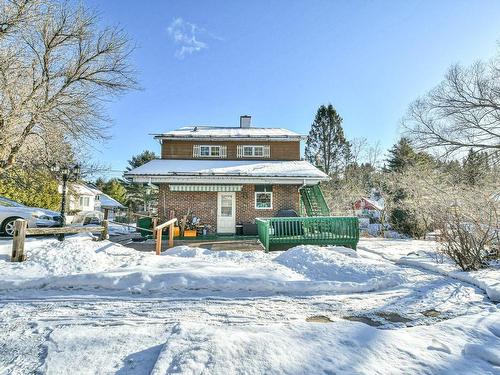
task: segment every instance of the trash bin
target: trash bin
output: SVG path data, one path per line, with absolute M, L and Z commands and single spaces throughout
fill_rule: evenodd
M 249 223 L 244 223 L 243 226 L 243 235 L 254 235 L 254 236 L 258 234 L 257 228 L 257 224 Z
M 151 232 L 153 224 L 152 222 L 152 218 L 150 217 L 139 217 L 136 222 L 137 229 L 142 237 L 145 238 L 152 235 L 152 232 Z M 142 229 L 150 229 L 148 230 L 140 230 Z
M 238 223 L 237 225 L 236 223 L 236 235 L 243 235 L 243 225 L 242 223 Z

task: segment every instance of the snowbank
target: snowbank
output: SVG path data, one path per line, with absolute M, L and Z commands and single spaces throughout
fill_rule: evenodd
M 311 280 L 332 280 L 354 284 L 357 283 L 368 283 L 380 285 L 385 285 L 385 287 L 396 285 L 404 281 L 402 276 L 398 267 L 374 260 L 360 258 L 354 250 L 343 247 L 333 246 L 323 247 L 312 246 L 299 246 L 292 248 L 278 256 L 275 261 L 303 275 Z
M 462 271 L 454 264 L 450 260 L 444 259 L 442 263 L 438 263 L 432 253 L 422 252 L 418 252 L 407 256 L 401 257 L 398 261 L 399 264 L 414 266 L 422 268 L 431 271 L 462 281 L 467 282 L 476 286 L 485 291 L 489 298 L 493 301 L 500 302 L 500 267 L 498 267 L 466 272 Z
M 0 285 L 0 290 L 21 287 L 43 287 L 49 285 L 51 281 L 80 274 L 101 273 L 109 269 L 123 266 L 134 263 L 141 255 L 136 251 L 108 241 L 94 241 L 89 234 L 69 236 L 62 242 L 55 239 L 29 239 L 25 245 L 25 250 L 27 261 L 13 264 L 7 256 L 0 260 L 0 277 L 2 281 Z M 3 250 L 12 246 L 3 246 Z
M 385 262 L 358 258 L 354 251 L 340 247 L 324 248 L 313 246 L 296 247 L 278 256 L 260 251 L 243 252 L 233 251 L 212 251 L 205 249 L 182 246 L 167 250 L 159 257 L 149 253 L 142 253 L 107 241 L 99 242 L 91 241 L 89 237 L 80 236 L 68 239 L 62 243 L 55 240 L 40 240 L 32 243 L 27 253 L 28 261 L 21 263 L 0 262 L 0 291 L 14 288 L 77 289 L 100 289 L 138 293 L 153 293 L 182 295 L 189 291 L 193 295 L 215 294 L 220 295 L 267 295 L 272 294 L 305 295 L 323 293 L 350 293 L 374 291 L 394 286 L 404 281 L 401 269 Z
M 493 267 L 477 271 L 464 272 L 459 269 L 450 259 L 437 254 L 438 243 L 434 241 L 412 240 L 392 240 L 370 239 L 362 239 L 358 246 L 359 253 L 367 254 L 364 252 L 375 254 L 382 258 L 395 262 L 399 264 L 422 268 L 446 276 L 472 284 L 485 291 L 490 299 L 496 302 L 500 301 L 500 265 L 491 264 Z
M 273 373 L 286 374 L 315 374 L 319 373 L 352 374 L 398 374 L 402 373 L 451 374 L 463 373 L 472 374 L 496 373 L 500 364 L 500 311 L 489 314 L 461 317 L 433 325 L 393 330 L 379 330 L 362 323 L 343 321 L 337 321 L 331 324 L 307 323 L 235 326 L 208 326 L 197 323 L 183 322 L 175 326 L 160 353 L 151 374 L 156 375 L 172 373 L 189 374 L 207 373 L 214 374 L 234 374 L 238 373 L 253 374 Z

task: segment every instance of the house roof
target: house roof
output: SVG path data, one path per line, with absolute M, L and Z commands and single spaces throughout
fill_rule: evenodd
M 263 180 L 270 181 L 280 181 L 285 182 L 293 179 L 296 183 L 311 182 L 315 183 L 330 179 L 326 174 L 306 161 L 264 161 L 237 160 L 189 160 L 162 159 L 151 161 L 137 168 L 125 173 L 125 177 L 130 178 L 135 182 L 189 182 L 194 181 L 211 183 L 218 179 L 227 183 L 250 183 Z
M 305 137 L 288 129 L 280 128 L 263 128 L 251 127 L 247 128 L 235 127 L 198 126 L 197 126 L 187 126 L 164 133 L 158 134 L 153 134 L 156 139 L 219 139 L 217 140 L 226 139 L 250 139 L 254 140 L 258 139 L 271 140 L 299 140 Z
M 88 184 L 75 183 L 71 185 L 71 189 L 79 196 L 94 196 L 99 195 L 100 206 L 104 208 L 126 208 L 122 204 L 117 201 L 92 185 Z
M 77 183 L 71 185 L 71 189 L 78 195 L 83 195 L 94 196 L 102 193 L 101 191 L 88 185 Z
M 384 209 L 384 201 L 382 197 L 379 201 L 364 197 L 360 199 L 363 200 L 375 209 L 380 211 Z
M 111 197 L 106 194 L 101 192 L 100 199 L 100 203 L 102 208 L 111 208 L 111 209 L 115 208 L 119 208 L 123 209 L 126 207 Z

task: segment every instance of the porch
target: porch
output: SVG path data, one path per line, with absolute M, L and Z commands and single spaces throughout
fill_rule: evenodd
M 247 251 L 264 249 L 267 253 L 270 249 L 285 248 L 289 246 L 312 244 L 317 245 L 336 245 L 349 247 L 355 249 L 359 240 L 359 221 L 357 217 L 340 217 L 322 216 L 320 217 L 277 217 L 256 219 L 258 236 L 218 235 L 211 235 L 195 237 L 175 237 L 173 243 L 174 247 L 182 245 L 207 248 L 214 250 L 242 250 Z M 149 251 L 154 249 L 154 242 L 131 242 L 126 245 L 138 250 Z M 169 236 L 164 236 L 162 242 L 166 240 Z

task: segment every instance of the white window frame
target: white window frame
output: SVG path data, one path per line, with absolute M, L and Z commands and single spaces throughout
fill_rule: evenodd
M 238 145 L 237 148 L 237 157 L 240 158 L 270 158 L 270 146 L 268 145 Z M 256 149 L 262 149 L 262 153 L 261 155 L 257 155 L 256 153 Z M 247 154 L 246 155 L 245 150 L 250 148 L 251 150 L 251 154 Z
M 193 157 L 202 158 L 226 158 L 227 156 L 227 148 L 226 146 L 218 145 L 193 145 Z M 204 148 L 208 148 L 208 155 L 202 155 L 202 149 Z M 218 150 L 216 155 L 215 153 L 214 155 L 214 150 Z
M 80 196 L 79 199 L 79 206 L 82 207 L 90 207 L 90 197 L 86 196 Z
M 262 210 L 269 210 L 273 209 L 273 192 L 255 192 L 254 195 L 254 205 L 255 209 Z M 263 194 L 270 195 L 270 207 L 258 207 L 257 204 L 257 195 L 259 194 Z

